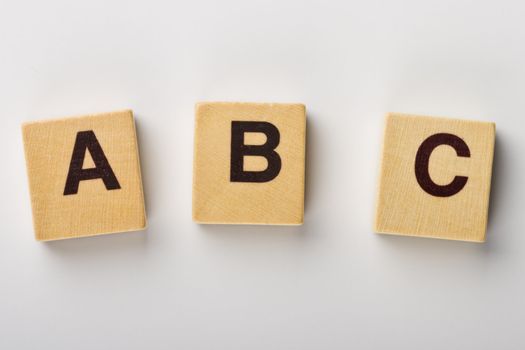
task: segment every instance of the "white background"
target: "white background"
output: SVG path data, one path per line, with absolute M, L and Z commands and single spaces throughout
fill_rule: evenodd
M 524 349 L 525 243 L 523 206 L 525 161 L 525 4 L 521 1 L 412 0 L 382 1 L 196 1 L 178 2 L 89 0 L 1 1 L 0 6 L 1 223 L 0 250 L 0 349 Z M 46 243 L 34 241 L 20 125 L 24 121 L 123 109 L 132 108 L 136 115 L 149 226 L 148 231 Z M 194 102 L 213 100 L 306 103 L 308 115 L 306 217 L 303 227 L 201 226 L 191 222 L 191 199 Z M 372 229 L 384 115 L 388 110 L 493 121 L 497 124 L 494 176 L 487 244 L 375 235 Z

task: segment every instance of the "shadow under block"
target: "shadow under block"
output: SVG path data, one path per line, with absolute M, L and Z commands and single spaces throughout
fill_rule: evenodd
M 193 199 L 193 220 L 200 223 L 299 225 L 303 223 L 304 209 L 306 117 L 304 104 L 245 103 L 201 103 L 196 105 Z
M 467 241 L 484 242 L 487 222 L 491 178 L 495 138 L 495 123 L 416 116 L 392 113 L 387 116 L 386 122 L 375 226 L 376 232 L 383 233 Z
M 145 229 L 146 220 L 138 151 L 134 120 L 131 110 L 110 113 L 26 123 L 22 127 L 36 240 L 52 240 Z

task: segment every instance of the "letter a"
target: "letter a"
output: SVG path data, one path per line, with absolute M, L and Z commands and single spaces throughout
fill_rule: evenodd
M 107 190 L 113 190 L 121 188 L 117 179 L 98 141 L 93 130 L 78 132 L 76 138 L 64 191 L 63 195 L 68 195 L 77 194 L 80 181 L 101 178 Z M 89 151 L 95 165 L 95 168 L 82 169 L 86 151 Z

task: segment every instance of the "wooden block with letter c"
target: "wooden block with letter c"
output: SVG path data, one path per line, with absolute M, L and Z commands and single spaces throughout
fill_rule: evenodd
M 306 121 L 305 106 L 300 104 L 255 103 L 234 103 L 218 102 L 196 104 L 193 198 L 193 218 L 198 223 L 299 225 L 303 223 L 305 174 L 305 149 Z
M 125 111 L 25 123 L 22 127 L 36 240 L 52 240 L 145 229 L 146 220 L 137 142 L 133 115 L 130 110 Z
M 375 225 L 375 231 L 381 233 L 481 242 L 485 241 L 495 138 L 495 123 L 418 116 L 392 113 L 387 116 L 386 123 Z

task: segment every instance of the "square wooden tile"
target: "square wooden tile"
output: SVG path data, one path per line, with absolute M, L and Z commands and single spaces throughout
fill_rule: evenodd
M 417 116 L 393 113 L 387 115 L 375 226 L 376 232 L 382 233 L 481 242 L 485 241 L 495 137 L 495 123 Z
M 306 124 L 305 106 L 301 104 L 249 103 L 201 103 L 196 105 L 193 199 L 193 217 L 196 222 L 203 223 L 296 225 L 303 224 L 305 173 L 305 146 Z
M 137 141 L 133 116 L 131 110 L 111 113 L 25 123 L 22 127 L 36 240 L 52 240 L 145 229 L 146 222 Z

